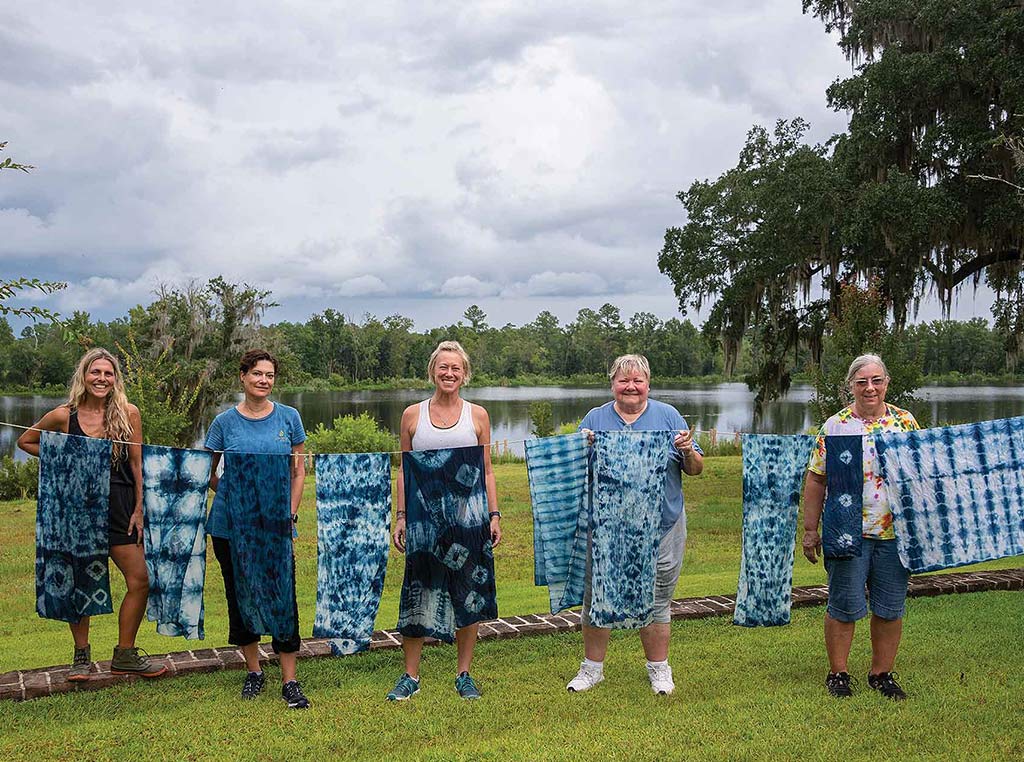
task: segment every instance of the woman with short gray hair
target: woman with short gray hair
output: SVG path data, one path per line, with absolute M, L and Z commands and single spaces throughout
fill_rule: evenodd
M 888 698 L 899 700 L 906 698 L 906 694 L 897 682 L 893 668 L 901 636 L 909 573 L 901 564 L 897 552 L 892 514 L 884 481 L 878 472 L 874 435 L 889 431 L 912 431 L 920 428 L 912 413 L 884 402 L 890 378 L 883 360 L 876 354 L 863 354 L 851 362 L 846 379 L 846 387 L 852 397 L 852 403 L 828 419 L 822 426 L 809 462 L 804 494 L 804 531 L 802 545 L 804 555 L 813 564 L 823 549 L 819 526 L 826 494 L 826 435 L 863 435 L 863 475 L 862 542 L 860 556 L 851 558 L 825 558 L 824 563 L 828 575 L 829 599 L 825 619 L 825 640 L 830 668 L 825 684 L 832 696 L 840 698 L 852 695 L 848 663 L 856 621 L 866 616 L 869 610 L 865 587 L 870 591 L 872 657 L 867 684 Z

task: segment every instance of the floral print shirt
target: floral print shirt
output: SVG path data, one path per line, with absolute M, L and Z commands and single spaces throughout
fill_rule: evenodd
M 881 475 L 877 470 L 877 457 L 873 435 L 881 432 L 919 430 L 920 426 L 910 412 L 887 404 L 885 415 L 872 421 L 865 421 L 854 414 L 852 407 L 845 408 L 828 419 L 821 427 L 808 466 L 809 470 L 820 475 L 825 475 L 826 436 L 847 435 L 864 435 L 863 452 L 864 487 L 863 492 L 863 536 L 878 539 L 894 539 L 893 518 L 885 485 Z

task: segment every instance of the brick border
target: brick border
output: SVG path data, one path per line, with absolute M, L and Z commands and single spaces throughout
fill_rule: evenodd
M 19 701 L 76 691 L 100 690 L 118 684 L 143 679 L 136 676 L 111 675 L 109 661 L 95 662 L 96 671 L 88 681 L 70 682 L 66 679 L 68 666 L 58 666 L 0 673 L 0 699 Z M 909 593 L 910 597 L 920 597 L 994 590 L 1024 590 L 1024 567 L 1005 570 L 951 573 L 910 578 Z M 579 611 L 565 611 L 556 615 L 544 613 L 505 617 L 480 624 L 479 639 L 499 639 L 577 631 L 581 628 Z M 169 667 L 166 677 L 244 668 L 244 661 L 239 649 L 222 647 L 169 653 L 160 656 Z M 735 596 L 714 595 L 704 597 L 673 600 L 671 610 L 672 619 L 687 620 L 726 616 L 734 611 Z M 827 601 L 827 586 L 793 587 L 791 605 L 795 608 L 821 605 Z M 310 638 L 302 640 L 298 658 L 320 658 L 332 655 L 327 639 Z M 370 650 L 401 648 L 401 637 L 394 629 L 373 632 Z M 276 657 L 267 645 L 260 645 L 261 661 L 274 661 Z

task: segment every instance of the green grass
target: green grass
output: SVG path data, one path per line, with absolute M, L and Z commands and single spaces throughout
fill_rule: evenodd
M 475 668 L 485 698 L 471 704 L 457 699 L 452 688 L 453 654 L 450 648 L 426 649 L 420 694 L 406 704 L 387 704 L 382 698 L 401 669 L 397 652 L 380 652 L 302 663 L 302 679 L 315 705 L 309 713 L 286 712 L 270 682 L 266 694 L 250 704 L 239 701 L 240 672 L 224 672 L 0 706 L 0 758 L 171 759 L 492 759 L 496 760 L 713 759 L 1020 759 L 1024 752 L 1020 710 L 1024 640 L 1020 636 L 1020 593 L 995 592 L 912 600 L 899 662 L 911 700 L 894 705 L 864 687 L 868 663 L 866 631 L 857 633 L 851 663 L 860 683 L 856 696 L 841 703 L 827 698 L 820 609 L 797 609 L 790 627 L 755 630 L 732 627 L 725 618 L 675 623 L 672 646 L 678 690 L 668 698 L 649 693 L 638 637 L 630 632 L 613 636 L 604 683 L 585 695 L 568 694 L 563 686 L 577 668 L 582 643 L 578 633 L 480 643 Z
M 676 593 L 677 597 L 735 593 L 739 566 L 742 505 L 741 462 L 739 457 L 707 458 L 702 476 L 683 479 L 689 523 L 684 567 Z M 71 657 L 71 641 L 66 625 L 36 617 L 34 594 L 34 501 L 0 502 L 6 532 L 0 546 L 0 672 L 66 663 Z M 495 555 L 499 610 L 502 615 L 537 613 L 548 609 L 547 589 L 533 586 L 532 521 L 525 464 L 500 464 L 495 466 L 504 537 Z M 299 538 L 296 544 L 297 591 L 302 635 L 311 635 L 316 593 L 316 547 L 314 487 L 309 479 L 300 509 Z M 195 648 L 226 644 L 227 615 L 219 569 L 211 550 L 208 554 L 206 608 L 206 641 Z M 404 558 L 392 548 L 376 627 L 383 629 L 395 627 Z M 115 616 L 94 617 L 91 636 L 94 658 L 107 659 L 117 636 Z M 137 643 L 153 654 L 188 648 L 187 642 L 156 635 L 154 625 L 144 621 Z M 795 566 L 794 585 L 824 584 L 825 576 L 822 566 L 808 564 L 798 553 Z M 111 581 L 115 603 L 123 596 L 123 579 L 112 566 Z M 1022 558 L 985 563 L 971 568 L 1004 568 L 1020 566 Z

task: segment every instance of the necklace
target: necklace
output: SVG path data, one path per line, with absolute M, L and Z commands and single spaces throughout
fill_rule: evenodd
M 452 411 L 452 417 L 445 416 L 437 406 L 428 402 L 428 410 L 433 413 L 435 417 L 439 419 L 442 428 L 450 428 L 458 418 L 458 413 L 461 413 L 461 406 L 458 407 L 457 411 Z

